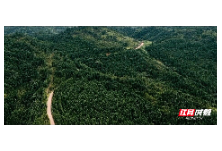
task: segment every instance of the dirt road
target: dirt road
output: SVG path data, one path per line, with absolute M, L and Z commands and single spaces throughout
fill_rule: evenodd
M 51 107 L 52 103 L 53 91 L 52 91 L 49 96 L 48 98 L 47 105 L 47 114 L 50 121 L 50 125 L 55 125 L 53 117 L 51 113 Z
M 144 45 L 143 41 L 139 46 L 134 49 L 138 49 L 140 48 Z

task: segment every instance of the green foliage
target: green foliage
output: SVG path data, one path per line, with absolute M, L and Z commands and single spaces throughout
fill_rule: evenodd
M 42 119 L 38 120 L 42 122 L 38 124 L 43 124 L 47 117 L 41 115 L 44 114 L 46 106 L 45 102 L 42 100 L 46 99 L 43 93 L 44 91 L 44 81 L 46 78 L 44 74 L 48 74 L 38 69 L 41 66 L 45 66 L 43 58 L 36 56 L 38 44 L 38 42 L 35 42 L 35 39 L 21 35 L 16 34 L 12 36 L 5 36 L 5 42 L 4 47 L 5 45 L 4 56 L 4 88 L 5 88 L 4 92 L 5 96 L 4 103 L 4 107 L 5 115 L 4 113 L 5 124 L 36 124 L 35 120 L 42 116 Z

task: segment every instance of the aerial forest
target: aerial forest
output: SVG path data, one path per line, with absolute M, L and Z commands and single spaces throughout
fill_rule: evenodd
M 139 27 L 135 26 L 124 27 L 110 26 L 106 27 L 100 26 L 70 27 L 47 26 L 7 27 L 6 25 L 4 32 L 4 125 L 48 125 L 49 121 L 46 110 L 49 93 L 53 91 L 52 106 L 51 112 L 56 125 L 217 125 L 217 27 L 211 26 L 206 27 L 202 26 L 193 27 L 191 26 L 167 26 L 163 27 L 159 26 L 155 26 Z M 178 117 L 179 109 L 211 109 L 211 116 L 206 116 L 201 119 L 195 120 L 189 120 L 184 117 Z

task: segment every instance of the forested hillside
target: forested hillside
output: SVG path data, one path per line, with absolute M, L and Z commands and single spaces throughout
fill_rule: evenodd
M 4 91 L 4 108 L 5 124 L 49 124 L 46 113 L 46 106 L 47 96 L 50 91 L 54 89 L 54 94 L 52 104 L 52 112 L 54 120 L 57 125 L 64 124 L 148 124 L 217 124 L 217 27 L 76 27 L 70 28 L 60 27 L 60 29 L 65 29 L 55 33 L 47 34 L 50 29 L 55 29 L 55 27 L 44 27 L 46 29 L 41 36 L 37 34 L 19 34 L 20 28 L 14 33 L 5 28 L 4 69 L 5 82 Z M 201 120 L 188 120 L 183 117 L 178 117 L 179 109 L 188 109 L 212 109 L 212 115 Z M 134 49 L 143 42 L 145 44 L 139 49 Z
M 5 44 L 4 47 L 4 102 L 4 114 L 5 124 L 47 124 L 48 122 L 47 116 L 45 114 L 45 110 L 46 106 L 44 100 L 47 98 L 44 94 L 44 90 L 47 85 L 47 78 L 48 74 L 46 65 L 45 60 L 47 56 L 44 51 L 48 49 L 48 46 L 41 42 L 36 39 L 20 34 L 16 34 L 11 36 L 5 36 L 4 39 Z

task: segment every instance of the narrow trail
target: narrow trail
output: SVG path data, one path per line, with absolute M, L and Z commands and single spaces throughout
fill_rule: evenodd
M 52 64 L 52 60 L 54 59 L 52 59 L 54 54 L 50 54 L 50 55 L 47 60 L 47 65 L 52 74 L 49 77 L 50 82 L 48 88 L 46 89 L 46 93 L 50 95 L 48 95 L 47 106 L 47 115 L 49 119 L 50 123 L 50 125 L 55 125 L 55 124 L 52 114 L 51 109 L 52 111 L 52 100 L 54 91 L 53 90 L 53 82 L 54 70 Z
M 55 125 L 53 117 L 51 111 L 52 99 L 54 91 L 52 91 L 49 95 L 47 103 L 47 114 L 50 121 L 50 125 Z
M 134 49 L 138 49 L 140 48 L 144 45 L 143 41 L 139 46 Z

